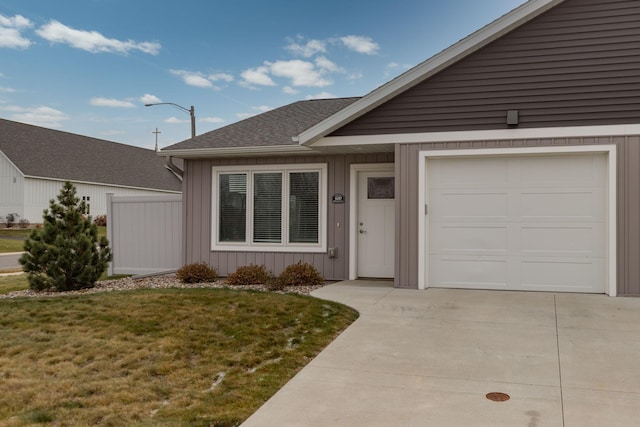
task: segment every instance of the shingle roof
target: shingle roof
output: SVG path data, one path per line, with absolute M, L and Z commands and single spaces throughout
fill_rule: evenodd
M 292 138 L 361 98 L 353 98 L 343 98 L 299 101 L 243 120 L 213 131 L 202 134 L 193 139 L 186 140 L 168 147 L 163 150 L 175 150 L 209 148 L 249 147 L 297 145 Z
M 0 120 L 0 149 L 24 175 L 36 177 L 50 178 L 163 190 L 181 191 L 181 182 L 164 165 L 165 159 L 158 156 L 154 151 L 94 138 L 1 119 Z

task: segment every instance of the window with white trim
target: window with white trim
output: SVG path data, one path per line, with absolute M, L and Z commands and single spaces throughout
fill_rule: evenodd
M 326 251 L 326 216 L 327 168 L 326 164 L 299 164 L 301 165 L 234 166 L 214 167 L 212 173 L 213 180 L 212 249 L 235 251 L 322 252 Z

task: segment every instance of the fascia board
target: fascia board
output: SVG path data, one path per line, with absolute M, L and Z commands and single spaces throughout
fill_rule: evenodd
M 250 156 L 288 155 L 294 155 L 315 153 L 315 151 L 308 147 L 297 145 L 286 145 L 284 146 L 267 146 L 216 148 L 181 149 L 175 150 L 162 150 L 158 152 L 158 156 L 169 157 L 174 157 L 186 159 L 200 158 Z
M 392 98 L 478 50 L 512 30 L 536 17 L 562 2 L 565 0 L 530 0 L 525 3 L 424 62 L 420 64 L 375 90 L 347 107 L 298 135 L 297 139 L 301 145 L 309 146 L 319 139 L 358 117 L 368 112 Z

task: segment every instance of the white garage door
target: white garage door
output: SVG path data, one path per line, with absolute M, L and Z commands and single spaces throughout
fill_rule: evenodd
M 604 293 L 606 280 L 605 276 L 607 195 L 606 190 L 606 156 L 602 154 L 562 154 L 517 156 L 440 158 L 427 160 L 428 216 L 429 221 L 428 286 L 438 287 Z

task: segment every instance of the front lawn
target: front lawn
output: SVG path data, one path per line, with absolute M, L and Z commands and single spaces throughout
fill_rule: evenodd
M 15 291 L 25 290 L 29 288 L 29 286 L 26 274 L 19 274 L 21 275 L 0 276 L 0 295 L 9 293 Z
M 13 426 L 47 423 L 55 425 L 149 425 L 232 426 L 241 423 L 271 396 L 357 317 L 357 313 L 345 306 L 304 296 L 216 289 L 156 289 L 49 298 L 25 298 L 0 301 L 0 397 L 0 424 Z
M 21 252 L 23 251 L 24 240 L 28 237 L 32 229 L 12 228 L 0 228 L 0 253 Z M 106 227 L 102 226 L 98 226 L 98 239 L 102 236 L 106 236 Z

